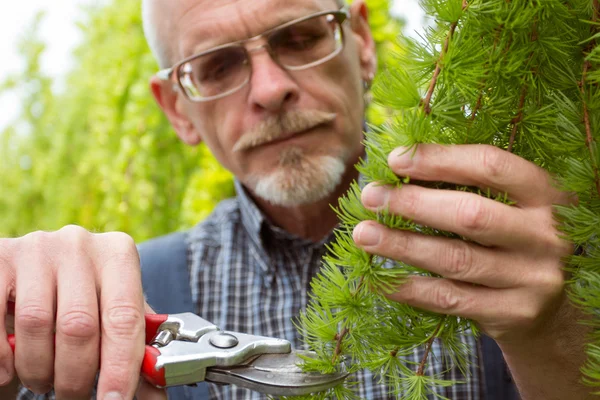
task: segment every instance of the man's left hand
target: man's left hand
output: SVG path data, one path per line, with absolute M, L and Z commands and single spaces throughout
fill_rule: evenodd
M 526 343 L 541 331 L 549 329 L 548 323 L 555 320 L 556 311 L 567 301 L 564 292 L 565 275 L 562 259 L 573 252 L 573 246 L 558 236 L 553 205 L 570 203 L 569 195 L 558 190 L 545 170 L 513 154 L 491 146 L 479 145 L 463 145 L 449 146 L 422 144 L 416 150 L 396 149 L 388 159 L 390 168 L 399 176 L 409 176 L 412 180 L 449 182 L 460 185 L 475 186 L 492 193 L 507 193 L 513 206 L 470 192 L 433 189 L 411 184 L 396 189 L 371 183 L 363 191 L 362 202 L 370 210 L 387 210 L 420 224 L 457 234 L 469 240 L 429 236 L 413 232 L 389 229 L 372 221 L 364 221 L 354 229 L 354 238 L 357 244 L 368 252 L 407 263 L 435 273 L 443 278 L 414 276 L 387 297 L 400 302 L 435 312 L 463 317 L 475 320 L 485 332 L 500 343 Z

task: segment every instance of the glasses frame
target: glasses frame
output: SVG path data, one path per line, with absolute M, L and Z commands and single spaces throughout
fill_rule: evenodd
M 177 72 L 175 89 L 179 89 L 190 101 L 197 102 L 206 102 L 222 98 L 231 94 L 237 91 L 243 87 L 249 82 L 253 72 L 251 62 L 249 67 L 250 71 L 246 80 L 236 87 L 217 95 L 205 97 L 194 97 L 190 96 L 184 87 L 179 76 L 179 70 L 186 64 L 198 58 L 217 51 L 230 47 L 243 47 L 249 56 L 252 53 L 264 48 L 268 51 L 274 61 L 283 68 L 287 70 L 304 70 L 326 62 L 337 56 L 342 51 L 345 46 L 345 37 L 343 28 L 343 24 L 350 19 L 349 7 L 345 6 L 337 10 L 317 12 L 297 19 L 292 20 L 272 28 L 256 36 L 249 38 L 221 45 L 193 55 L 180 61 L 173 66 L 159 71 L 155 74 L 159 79 L 165 81 L 171 81 L 175 72 Z M 341 29 L 341 35 L 342 45 L 335 51 L 329 55 L 323 58 L 307 64 L 299 66 L 288 66 L 280 63 L 278 59 L 274 56 L 267 39 L 265 44 L 248 49 L 244 44 L 256 41 L 272 34 L 272 33 L 298 23 L 314 18 L 329 14 L 333 15 L 336 19 Z

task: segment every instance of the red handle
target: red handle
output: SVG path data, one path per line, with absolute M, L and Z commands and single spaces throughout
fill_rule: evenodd
M 156 386 L 162 387 L 166 387 L 165 372 L 163 367 L 157 370 L 156 365 L 157 359 L 160 354 L 160 350 L 148 345 L 146 345 L 145 352 L 141 371 L 144 378 L 150 383 Z M 145 314 L 146 335 L 145 342 L 147 344 L 153 340 L 159 328 L 168 318 L 168 314 Z M 7 338 L 13 352 L 15 351 L 16 344 L 15 335 L 11 334 Z M 8 313 L 13 316 L 15 312 L 15 306 L 14 302 L 8 301 Z
M 164 367 L 157 369 L 156 365 L 158 356 L 160 356 L 160 350 L 151 346 L 146 345 L 144 357 L 142 365 L 142 375 L 144 379 L 155 386 L 161 387 L 165 387 L 166 383 L 165 372 Z

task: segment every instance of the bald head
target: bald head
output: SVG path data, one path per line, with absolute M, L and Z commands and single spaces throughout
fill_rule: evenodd
M 173 32 L 172 21 L 172 13 L 173 5 L 177 0 L 142 0 L 142 17 L 144 33 L 149 47 L 158 63 L 160 68 L 169 68 L 175 61 L 172 52 L 168 44 L 171 42 L 169 35 Z M 346 4 L 346 0 L 334 0 L 340 8 Z

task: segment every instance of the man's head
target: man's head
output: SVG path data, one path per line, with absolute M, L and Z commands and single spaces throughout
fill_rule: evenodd
M 278 205 L 289 206 L 311 203 L 329 197 L 362 152 L 363 82 L 371 79 L 375 69 L 374 46 L 366 20 L 366 8 L 361 0 L 357 0 L 352 7 L 350 20 L 342 23 L 343 17 L 338 11 L 342 2 L 338 0 L 150 0 L 144 0 L 144 25 L 148 40 L 162 67 L 169 67 L 189 57 L 229 43 L 255 37 L 293 20 L 308 21 L 242 43 L 234 48 L 227 47 L 226 57 L 220 52 L 182 66 L 165 81 L 155 77 L 151 81 L 153 93 L 182 140 L 191 145 L 204 141 L 219 161 L 236 175 L 245 186 L 258 197 Z M 219 80 L 207 90 L 195 86 L 199 79 L 196 68 L 206 71 L 205 63 L 219 64 Z M 317 40 L 312 27 L 310 42 L 305 39 L 307 23 L 326 26 L 331 37 L 320 34 Z M 231 74 L 232 67 L 240 77 L 238 86 L 223 81 L 222 74 Z M 314 43 L 326 41 L 331 57 L 322 56 Z M 305 62 L 298 55 L 301 50 L 307 57 Z M 345 45 L 341 46 L 342 37 L 339 32 L 343 33 Z M 288 43 L 304 46 L 291 48 Z M 304 34 L 301 43 L 296 37 Z M 223 65 L 223 57 L 227 59 L 227 65 Z

